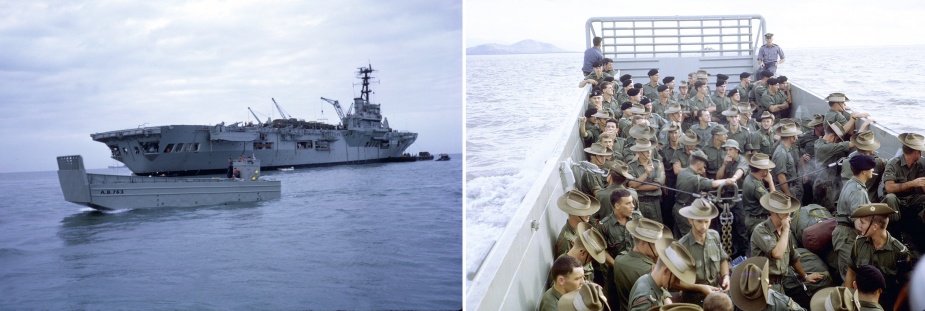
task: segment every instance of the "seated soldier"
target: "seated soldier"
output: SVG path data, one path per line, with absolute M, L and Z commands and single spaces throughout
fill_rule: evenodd
M 854 220 L 855 227 L 861 234 L 855 241 L 852 249 L 845 281 L 845 286 L 854 286 L 855 276 L 855 271 L 859 266 L 867 264 L 872 265 L 879 269 L 886 281 L 886 288 L 879 300 L 881 305 L 893 306 L 897 298 L 897 294 L 906 282 L 905 273 L 901 270 L 910 271 L 909 267 L 903 267 L 900 262 L 909 263 L 910 257 L 910 251 L 900 242 L 889 234 L 887 227 L 889 223 L 889 216 L 896 212 L 883 203 L 873 203 L 860 206 L 851 216 Z
M 883 177 L 885 197 L 883 202 L 888 204 L 892 209 L 899 211 L 901 232 L 903 232 L 903 240 L 909 242 L 920 252 L 925 251 L 925 235 L 919 231 L 923 226 L 921 218 L 925 204 L 925 161 L 922 157 L 922 151 L 925 151 L 925 139 L 922 135 L 911 133 L 904 133 L 897 136 L 902 144 L 902 154 L 889 160 L 886 166 Z
M 769 262 L 767 258 L 763 257 L 752 257 L 741 263 L 733 269 L 731 279 L 730 296 L 735 306 L 744 311 L 779 310 L 806 311 L 789 297 L 783 293 L 774 289 L 769 286 Z
M 618 268 L 613 270 L 612 287 L 616 298 L 608 297 L 614 307 L 623 310 L 628 309 L 628 301 L 630 292 L 637 279 L 651 271 L 659 255 L 655 249 L 655 241 L 663 237 L 672 237 L 670 229 L 655 221 L 643 218 L 639 218 L 628 222 L 625 226 L 635 241 L 633 249 L 616 257 L 614 261 L 622 264 Z
M 659 255 L 652 272 L 642 276 L 636 281 L 630 292 L 628 310 L 633 311 L 647 311 L 653 308 L 673 303 L 667 290 L 678 288 L 679 282 L 694 283 L 696 276 L 694 259 L 688 250 L 674 239 L 664 237 L 656 241 L 656 250 Z
M 711 220 L 719 215 L 718 208 L 704 199 L 695 199 L 692 204 L 681 209 L 679 213 L 684 216 L 691 227 L 691 231 L 680 239 L 679 243 L 685 247 L 692 255 L 696 264 L 696 283 L 680 283 L 681 293 L 681 302 L 702 305 L 705 297 L 711 293 L 728 290 L 729 286 L 729 256 L 723 249 L 722 241 L 718 232 L 710 228 Z
M 886 282 L 880 270 L 871 265 L 861 265 L 856 268 L 855 275 L 855 280 L 849 287 L 857 288 L 857 298 L 859 302 L 861 311 L 865 311 L 884 310 L 879 303 L 880 297 L 884 290 L 886 290 Z
M 719 180 L 713 180 L 705 177 L 707 161 L 707 157 L 701 150 L 694 150 L 690 156 L 690 166 L 681 171 L 678 175 L 676 201 L 673 208 L 674 230 L 675 236 L 682 236 L 686 234 L 690 231 L 690 226 L 688 222 L 684 221 L 679 212 L 682 207 L 690 205 L 694 200 L 694 195 L 698 195 L 704 192 L 717 188 L 723 184 L 732 185 L 736 181 L 730 178 Z
M 549 277 L 553 285 L 544 293 L 538 310 L 545 311 L 553 311 L 557 310 L 558 302 L 564 294 L 577 290 L 585 283 L 584 273 L 581 261 L 574 257 L 566 255 L 557 258 L 550 269 Z
M 827 123 L 838 122 L 843 125 L 846 133 L 853 134 L 854 132 L 856 119 L 869 117 L 868 113 L 847 113 L 846 101 L 850 101 L 844 93 L 832 93 L 825 99 L 829 102 L 830 110 L 824 115 L 824 119 Z
M 579 135 L 583 142 L 585 147 L 589 146 L 593 143 L 599 140 L 599 136 L 603 130 L 597 127 L 598 122 L 595 116 L 598 111 L 596 108 L 590 108 L 585 111 L 584 117 L 579 117 Z
M 751 236 L 751 255 L 757 257 L 765 257 L 770 261 L 769 268 L 769 280 L 774 290 L 783 293 L 784 291 L 782 284 L 784 278 L 789 276 L 789 267 L 793 268 L 797 275 L 799 281 L 813 283 L 823 280 L 824 276 L 818 273 L 811 273 L 807 274 L 804 270 L 796 252 L 795 241 L 791 234 L 790 226 L 792 213 L 800 208 L 800 201 L 779 191 L 774 191 L 761 198 L 761 206 L 770 212 L 768 219 L 755 227 Z
M 597 61 L 592 64 L 593 69 L 591 73 L 585 76 L 583 80 L 579 84 L 579 88 L 582 88 L 589 84 L 596 86 L 602 82 L 605 77 L 603 73 L 603 62 Z

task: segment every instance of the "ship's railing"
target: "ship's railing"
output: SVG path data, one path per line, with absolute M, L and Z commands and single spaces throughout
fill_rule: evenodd
M 659 68 L 661 77 L 674 76 L 684 81 L 688 73 L 703 69 L 711 73 L 717 72 L 724 73 L 756 72 L 758 67 L 756 56 L 766 30 L 764 18 L 760 15 L 721 15 L 717 16 L 618 17 L 597 17 L 588 19 L 586 23 L 586 34 L 587 46 L 591 47 L 594 36 L 603 38 L 602 49 L 604 56 L 614 60 L 614 68 L 624 74 L 631 74 L 636 82 L 648 82 L 647 73 L 649 69 Z
M 102 184 L 125 183 L 191 183 L 195 182 L 202 183 L 229 182 L 238 181 L 233 179 L 216 177 L 212 178 L 183 178 L 173 177 L 151 176 L 129 176 L 117 175 L 95 174 L 87 174 L 88 179 L 91 184 Z
M 61 156 L 57 157 L 58 167 L 60 171 L 81 171 L 85 170 L 82 158 L 82 156 L 78 155 L 74 155 L 70 156 Z

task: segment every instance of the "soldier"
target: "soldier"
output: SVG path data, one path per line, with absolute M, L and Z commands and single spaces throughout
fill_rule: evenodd
M 844 185 L 853 176 L 850 159 L 858 155 L 867 155 L 873 157 L 876 164 L 873 171 L 874 177 L 867 180 L 865 184 L 870 202 L 881 202 L 881 197 L 878 193 L 878 188 L 881 183 L 882 177 L 885 169 L 886 161 L 878 156 L 875 152 L 880 147 L 880 143 L 876 138 L 873 132 L 865 131 L 853 135 L 850 139 L 851 143 L 858 149 L 847 156 L 849 160 L 843 164 L 841 176 Z
M 744 178 L 749 172 L 749 165 L 746 159 L 740 153 L 739 145 L 734 139 L 728 139 L 724 144 L 725 154 L 722 164 L 717 173 L 717 179 L 730 178 L 735 179 L 739 190 L 742 189 L 744 184 Z M 732 232 L 734 254 L 731 255 L 734 258 L 747 255 L 749 236 L 747 235 L 748 231 L 745 225 L 745 214 L 743 210 L 743 204 L 741 200 L 731 206 L 730 211 L 733 215 Z M 728 187 L 721 195 L 725 197 L 735 196 Z
M 775 78 L 771 78 L 767 80 L 767 91 L 762 94 L 762 96 L 756 98 L 759 106 L 763 109 L 772 113 L 775 117 L 775 119 L 780 119 L 783 111 L 789 108 L 789 102 L 787 102 L 787 96 L 784 92 L 780 90 L 779 84 L 779 80 Z
M 605 240 L 599 231 L 586 222 L 580 222 L 576 228 L 577 238 L 571 241 L 572 245 L 568 252 L 559 257 L 570 256 L 577 258 L 583 263 L 584 275 L 586 282 L 593 282 L 594 272 L 592 264 L 592 258 L 598 265 L 606 262 L 612 265 L 614 259 L 606 252 L 605 245 Z
M 869 118 L 869 113 L 848 113 L 845 102 L 850 101 L 846 95 L 842 93 L 832 93 L 825 99 L 829 102 L 830 110 L 825 115 L 824 119 L 827 123 L 836 122 L 836 121 L 843 125 L 846 133 L 854 133 L 856 119 L 861 118 Z
M 599 231 L 605 236 L 607 255 L 607 262 L 612 268 L 613 264 L 613 258 L 619 254 L 628 250 L 633 246 L 633 240 L 631 235 L 627 230 L 626 223 L 634 219 L 642 218 L 640 213 L 636 210 L 634 203 L 634 199 L 629 191 L 624 189 L 613 191 L 609 200 L 613 206 L 612 213 L 601 220 Z
M 658 69 L 650 69 L 647 74 L 649 78 L 649 82 L 643 85 L 643 95 L 646 97 L 654 99 L 654 98 L 658 98 L 658 93 L 657 88 L 659 85 L 658 81 L 659 77 L 659 73 Z
M 848 156 L 850 149 L 855 147 L 850 141 L 840 141 L 843 134 L 841 126 L 836 121 L 825 128 L 825 135 L 817 140 L 814 145 L 816 164 L 822 170 L 816 178 L 813 187 L 813 196 L 815 203 L 827 208 L 831 212 L 835 211 L 835 202 L 838 198 L 836 197 L 841 188 L 841 179 L 838 173 L 838 167 L 829 165 Z
M 641 99 L 641 103 L 644 108 L 644 114 L 641 115 L 648 120 L 649 125 L 659 131 L 669 122 L 659 114 L 653 112 L 653 106 L 648 97 Z
M 600 203 L 596 200 L 576 190 L 571 190 L 558 198 L 557 203 L 558 207 L 569 215 L 566 223 L 561 230 L 557 238 L 556 246 L 554 255 L 558 257 L 568 252 L 571 247 L 571 242 L 577 235 L 578 224 L 582 222 L 586 222 L 590 220 L 590 216 L 597 212 L 600 208 Z
M 743 153 L 746 149 L 746 145 L 751 135 L 750 131 L 739 122 L 740 114 L 739 110 L 736 106 L 732 106 L 727 110 L 723 111 L 722 114 L 727 121 L 726 128 L 728 130 L 727 137 L 734 140 L 739 144 L 738 150 Z
M 756 104 L 740 103 L 737 107 L 740 113 L 739 118 L 740 125 L 744 128 L 748 130 L 752 133 L 757 132 L 759 128 L 758 122 L 752 117 L 753 113 L 757 106 Z
M 666 125 L 667 126 L 674 124 L 679 128 L 681 132 L 686 132 L 685 126 L 683 110 L 682 106 L 676 103 L 671 103 L 665 111 L 666 119 L 667 122 Z M 659 141 L 665 141 L 661 136 Z
M 602 169 L 605 162 L 611 160 L 614 153 L 612 149 L 608 149 L 602 143 L 595 143 L 583 150 L 588 154 L 589 161 L 597 166 Z M 604 188 L 604 184 L 603 175 L 590 173 L 583 174 L 577 188 L 591 197 L 595 197 L 598 191 Z
M 694 199 L 694 194 L 698 194 L 718 187 L 724 184 L 731 185 L 736 182 L 731 178 L 719 180 L 714 180 L 704 177 L 706 173 L 707 157 L 701 150 L 694 150 L 690 155 L 690 166 L 681 171 L 678 175 L 676 201 L 673 210 L 674 222 L 674 232 L 675 236 L 682 236 L 686 234 L 690 231 L 690 227 L 689 223 L 685 222 L 679 212 L 682 207 L 690 205 Z
M 753 86 L 750 79 L 751 73 L 747 72 L 743 72 L 739 75 L 740 79 L 740 83 L 736 85 L 735 90 L 740 94 L 741 100 L 747 103 L 748 99 L 747 97 Z M 738 102 L 735 103 L 738 104 Z
M 856 311 L 860 309 L 860 301 L 859 301 L 855 291 L 845 287 L 828 287 L 820 290 L 813 295 L 810 304 L 810 310 L 817 311 Z
M 632 126 L 633 118 L 633 104 L 628 101 L 622 103 L 621 107 L 622 117 L 618 121 L 619 137 L 624 138 L 629 137 L 629 130 Z
M 652 156 L 656 147 L 649 139 L 650 137 L 643 139 L 644 138 L 637 139 L 636 144 L 630 148 L 636 153 L 636 158 L 628 163 L 629 170 L 631 175 L 638 176 L 638 181 L 632 179 L 629 183 L 629 187 L 633 188 L 639 193 L 640 211 L 644 217 L 661 222 L 662 220 L 660 201 L 662 194 L 661 186 L 664 186 L 665 180 L 665 171 L 664 166 L 660 160 Z
M 618 269 L 613 269 L 613 278 L 616 299 L 612 299 L 609 301 L 618 302 L 619 309 L 628 309 L 628 303 L 630 291 L 637 280 L 642 276 L 652 271 L 652 268 L 658 258 L 658 254 L 655 248 L 655 242 L 664 237 L 673 238 L 670 229 L 662 224 L 646 218 L 641 218 L 630 221 L 626 225 L 627 229 L 632 235 L 635 241 L 635 244 L 633 249 L 616 257 L 614 261 L 622 264 Z
M 628 102 L 629 100 L 629 95 L 626 93 L 630 90 L 633 89 L 632 84 L 632 79 L 622 80 L 622 87 L 617 93 L 616 91 L 617 97 L 617 102 L 621 103 Z
M 557 258 L 550 269 L 549 276 L 553 283 L 552 285 L 544 294 L 540 304 L 539 310 L 544 311 L 553 311 L 557 310 L 558 302 L 563 295 L 576 290 L 582 286 L 585 282 L 584 273 L 581 261 L 574 257 L 566 255 Z
M 761 97 L 767 90 L 768 80 L 774 75 L 769 71 L 763 70 L 759 72 L 759 76 L 760 80 L 755 82 L 752 89 L 748 95 L 748 100 L 750 104 L 752 103 L 757 104 L 757 99 Z M 767 110 L 762 107 L 757 107 L 759 108 L 755 111 L 755 115 L 759 115 Z
M 766 154 L 760 153 L 746 156 L 746 161 L 749 166 L 749 173 L 745 178 L 742 185 L 742 203 L 745 216 L 744 220 L 746 231 L 746 237 L 751 237 L 754 227 L 768 218 L 768 212 L 761 206 L 760 199 L 769 193 L 776 190 L 770 171 L 775 165 Z
M 692 255 L 696 264 L 696 283 L 681 283 L 681 302 L 702 305 L 704 298 L 712 292 L 727 291 L 729 287 L 729 256 L 723 249 L 722 241 L 718 232 L 710 228 L 711 220 L 719 215 L 718 209 L 711 203 L 702 198 L 696 200 L 689 206 L 682 208 L 679 212 L 691 226 L 691 231 L 682 237 L 679 241 Z
M 690 97 L 690 90 L 688 80 L 681 80 L 679 87 L 679 91 L 673 99 L 677 102 L 683 107 L 685 111 L 689 113 L 689 106 L 687 101 Z
M 585 283 L 577 290 L 562 295 L 557 304 L 558 310 L 563 311 L 575 311 L 579 310 L 586 311 L 603 311 L 605 306 L 608 305 L 606 297 L 599 286 L 593 283 Z
M 704 110 L 711 111 L 711 112 L 716 110 L 715 104 L 713 103 L 712 99 L 708 96 L 709 92 L 707 85 L 704 82 L 698 81 L 694 83 L 694 87 L 693 91 L 697 91 L 688 101 L 690 111 Z
M 711 121 L 711 113 L 705 109 L 700 109 L 695 112 L 696 123 L 692 124 L 689 129 L 695 132 L 699 137 L 703 138 L 703 140 L 699 146 L 702 148 L 709 144 L 713 142 L 711 138 L 711 130 L 718 124 Z
M 620 109 L 619 105 L 616 100 L 615 93 L 615 87 L 613 81 L 607 81 L 607 79 L 613 79 L 611 78 L 605 78 L 605 81 L 601 83 L 602 101 L 602 106 L 608 109 L 609 112 L 614 113 Z
M 715 106 L 714 115 L 713 121 L 724 125 L 728 124 L 726 119 L 721 116 L 718 116 L 718 114 L 729 109 L 733 104 L 732 100 L 727 96 L 726 89 L 727 89 L 726 82 L 722 80 L 718 80 L 715 85 L 716 85 L 716 90 L 714 94 L 712 94 L 711 99 Z
M 798 180 L 790 180 L 799 176 L 798 171 L 797 162 L 794 158 L 792 149 L 796 142 L 796 137 L 802 133 L 795 123 L 783 123 L 775 130 L 774 134 L 780 137 L 780 143 L 777 147 L 772 156 L 772 160 L 776 166 L 773 172 L 773 176 L 777 184 L 781 186 L 781 191 L 786 194 L 798 200 L 802 197 L 802 182 Z
M 768 219 L 756 226 L 751 234 L 751 255 L 757 257 L 766 257 L 769 261 L 769 280 L 773 289 L 778 292 L 784 293 L 782 284 L 783 278 L 788 276 L 788 267 L 792 267 L 797 274 L 799 281 L 815 283 L 823 279 L 823 275 L 816 273 L 805 273 L 795 248 L 795 241 L 791 235 L 790 225 L 792 213 L 800 208 L 800 201 L 776 190 L 762 197 L 760 203 L 770 214 Z
M 665 112 L 671 104 L 676 103 L 671 98 L 671 89 L 666 85 L 661 85 L 657 87 L 658 96 L 655 101 L 652 105 L 652 112 L 657 114 L 665 119 L 669 118 Z
M 592 72 L 585 76 L 579 84 L 579 88 L 584 88 L 588 83 L 594 86 L 598 86 L 602 82 L 605 77 L 603 73 L 603 62 L 597 61 L 592 64 L 593 68 Z
M 852 284 L 855 280 L 855 270 L 861 265 L 867 264 L 872 265 L 879 269 L 886 281 L 886 289 L 880 299 L 881 305 L 893 306 L 898 293 L 906 282 L 904 273 L 901 265 L 908 264 L 911 258 L 909 249 L 895 238 L 890 235 L 887 229 L 890 217 L 897 212 L 884 203 L 872 203 L 860 206 L 851 216 L 854 220 L 855 229 L 861 233 L 855 241 L 851 251 L 850 262 L 846 273 L 845 284 Z
M 698 146 L 700 145 L 701 139 L 697 134 L 689 130 L 679 137 L 679 143 L 684 147 L 682 152 L 676 152 L 671 164 L 673 171 L 676 175 L 680 174 L 683 169 L 688 167 L 690 162 L 689 161 L 691 152 L 695 150 L 699 150 Z
M 611 201 L 611 194 L 618 190 L 626 190 L 630 192 L 633 198 L 634 206 L 638 206 L 638 195 L 634 189 L 625 187 L 626 181 L 635 177 L 628 173 L 628 168 L 624 162 L 619 160 L 613 160 L 605 163 L 604 167 L 609 171 L 607 178 L 608 182 L 607 187 L 597 192 L 596 198 L 601 204 L 601 208 L 591 217 L 591 224 L 599 224 L 604 218 L 613 213 L 613 205 Z
M 613 149 L 613 159 L 617 160 L 617 159 L 621 160 L 625 158 L 626 151 L 625 149 L 626 143 L 626 139 L 619 136 L 620 130 L 618 126 L 618 121 L 614 119 L 608 119 L 606 125 L 603 131 L 612 133 L 613 137 L 613 144 L 609 147 Z
M 604 58 L 603 61 L 603 73 L 605 78 L 615 78 L 616 72 L 613 67 L 613 60 L 609 58 Z
M 579 130 L 580 138 L 582 138 L 583 142 L 586 147 L 599 140 L 599 136 L 602 131 L 597 125 L 597 120 L 594 116 L 599 111 L 595 108 L 590 108 L 585 111 L 584 117 L 579 117 Z
M 725 153 L 723 145 L 727 140 L 728 129 L 720 125 L 716 125 L 710 131 L 711 135 L 710 142 L 703 147 L 702 150 L 707 156 L 708 160 L 706 171 L 706 177 L 712 179 L 716 178 L 717 172 L 722 165 Z
M 849 218 L 860 206 L 871 203 L 867 195 L 866 182 L 872 178 L 873 170 L 876 164 L 872 156 L 860 155 L 851 158 L 851 169 L 854 177 L 844 184 L 838 197 L 837 208 L 834 214 L 837 224 L 832 234 L 833 249 L 837 255 L 838 269 L 844 281 L 850 258 L 851 247 L 858 235 L 854 227 L 854 222 Z
M 657 307 L 672 303 L 667 288 L 677 288 L 679 282 L 694 283 L 696 276 L 694 259 L 688 250 L 674 239 L 664 237 L 656 241 L 656 250 L 659 256 L 651 273 L 641 276 L 635 283 L 630 292 L 628 310 L 633 311 L 647 311 L 654 307 Z
M 861 311 L 873 311 L 877 310 L 882 311 L 884 310 L 879 303 L 880 297 L 882 293 L 886 288 L 886 282 L 880 270 L 871 265 L 859 265 L 855 272 L 855 280 L 850 287 L 856 288 Z
M 772 147 L 776 139 L 772 127 L 774 123 L 774 116 L 769 112 L 765 111 L 759 118 L 760 121 L 758 130 L 753 133 L 749 141 L 749 147 L 747 147 L 752 153 L 763 153 L 771 155 L 774 151 Z
M 675 77 L 673 76 L 666 76 L 666 77 L 662 79 L 662 84 L 667 86 L 669 93 L 669 98 L 675 102 L 679 101 L 677 97 L 679 93 L 675 91 L 675 81 L 674 83 Z
M 773 43 L 773 33 L 766 33 L 765 36 L 766 44 L 760 47 L 758 55 L 759 67 L 763 68 L 773 74 L 776 74 L 777 65 L 785 63 L 785 58 L 784 53 L 778 45 Z
M 925 235 L 918 231 L 922 226 L 922 215 L 925 204 L 925 161 L 922 157 L 922 151 L 925 151 L 925 139 L 922 135 L 911 133 L 904 133 L 897 136 L 902 145 L 902 154 L 890 160 L 887 164 L 883 176 L 885 196 L 883 202 L 888 204 L 892 208 L 899 211 L 901 232 L 905 235 L 904 240 L 912 243 L 916 250 L 925 251 Z
M 780 310 L 801 311 L 806 311 L 789 297 L 779 291 L 775 290 L 769 286 L 769 259 L 762 257 L 753 257 L 741 263 L 733 269 L 731 280 L 730 296 L 735 306 L 745 311 L 771 310 L 776 311 Z

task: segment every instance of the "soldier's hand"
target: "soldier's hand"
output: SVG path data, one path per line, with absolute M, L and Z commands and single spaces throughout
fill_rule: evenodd
M 812 158 L 810 158 L 809 154 L 804 153 L 802 156 L 802 161 L 805 163 L 810 162 L 808 161 Z
M 727 163 L 733 162 L 731 161 L 733 160 L 732 157 L 730 155 L 728 155 L 724 158 L 724 162 Z
M 729 275 L 725 275 L 722 280 L 721 285 L 721 287 L 724 292 L 728 290 L 730 285 L 730 277 Z
M 918 178 L 917 178 L 912 181 L 914 186 L 920 187 L 925 186 L 925 177 L 920 177 Z
M 806 282 L 811 283 L 816 283 L 823 280 L 824 278 L 824 276 L 818 273 L 810 273 L 806 275 Z
M 857 118 L 864 118 L 869 117 L 869 113 L 854 113 L 853 112 L 852 117 Z
M 729 178 L 725 179 L 726 186 L 727 185 L 734 185 L 735 183 L 735 179 L 731 178 Z
M 587 119 L 588 118 L 581 116 L 583 117 L 579 117 L 579 122 L 582 123 L 586 123 Z
M 789 218 L 782 220 L 782 231 L 787 232 L 791 231 L 790 230 L 790 229 L 792 218 Z

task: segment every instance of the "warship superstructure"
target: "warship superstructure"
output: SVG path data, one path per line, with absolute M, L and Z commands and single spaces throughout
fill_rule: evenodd
M 402 154 L 417 139 L 417 133 L 393 130 L 382 116 L 380 105 L 369 102 L 371 74 L 375 71 L 370 66 L 358 68 L 357 77 L 362 80 L 361 96 L 355 99 L 346 114 L 337 100 L 321 98 L 334 106 L 342 123 L 335 125 L 312 121 L 304 121 L 285 116 L 281 110 L 283 118 L 261 123 L 202 125 L 169 125 L 144 127 L 91 134 L 92 139 L 106 144 L 112 153 L 112 158 L 123 163 L 136 175 L 163 174 L 174 176 L 223 173 L 226 169 L 229 158 L 236 158 L 242 155 L 260 158 L 264 169 L 382 162 Z

